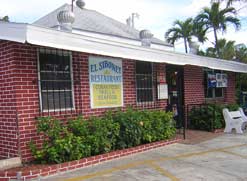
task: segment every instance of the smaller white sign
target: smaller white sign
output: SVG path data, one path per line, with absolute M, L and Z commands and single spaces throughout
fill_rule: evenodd
M 217 73 L 216 76 L 216 87 L 220 88 L 227 87 L 228 82 L 227 78 L 227 74 L 223 74 Z
M 168 99 L 168 85 L 166 84 L 158 84 L 157 88 L 158 90 L 158 99 Z

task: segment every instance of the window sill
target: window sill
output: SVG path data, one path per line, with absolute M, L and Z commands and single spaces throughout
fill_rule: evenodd
M 47 110 L 43 110 L 40 112 L 45 113 L 59 112 L 71 111 L 75 111 L 75 108 L 67 108 L 65 109 L 55 109 Z
M 224 102 L 224 97 L 218 97 L 216 98 L 205 98 L 205 102 L 208 103 L 220 103 Z
M 136 105 L 139 106 L 147 105 L 154 104 L 157 102 L 155 101 L 151 101 L 147 102 L 136 102 Z
M 207 100 L 211 100 L 224 99 L 224 97 L 217 97 L 213 98 L 204 98 Z

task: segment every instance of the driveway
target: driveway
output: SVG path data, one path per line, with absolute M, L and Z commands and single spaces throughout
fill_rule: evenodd
M 57 180 L 66 181 L 79 181 L 83 180 L 94 181 L 113 181 L 117 180 L 132 181 L 167 181 L 171 180 L 192 181 L 202 180 L 215 181 L 233 181 L 238 180 L 247 181 L 247 133 L 243 135 L 231 134 L 225 134 L 211 140 L 195 144 L 185 144 L 181 143 L 170 145 L 143 153 L 137 154 L 97 165 L 81 169 L 71 172 L 41 179 L 43 181 L 53 181 Z

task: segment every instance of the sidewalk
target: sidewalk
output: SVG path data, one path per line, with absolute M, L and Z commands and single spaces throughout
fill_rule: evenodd
M 182 143 L 187 144 L 195 144 L 205 141 L 212 139 L 224 134 L 223 132 L 215 133 L 206 131 L 192 130 L 186 130 L 186 140 L 182 141 Z M 180 134 L 179 137 L 181 136 Z M 181 138 L 183 138 L 182 136 Z
M 68 173 L 40 179 L 44 181 L 53 181 L 57 180 L 70 181 L 79 181 L 83 180 L 96 181 L 103 181 L 105 180 L 110 181 L 121 180 L 134 181 L 138 180 L 143 181 L 162 181 L 174 180 L 194 181 L 201 180 L 216 181 L 221 180 L 228 181 L 247 180 L 247 174 L 246 170 L 247 160 L 247 134 L 242 135 L 232 134 L 221 134 L 216 138 L 195 144 L 194 134 L 196 133 L 193 131 L 187 135 L 191 135 L 190 141 L 185 141 L 186 144 L 182 143 L 170 145 L 143 153 L 129 156 L 120 159 L 89 167 Z M 211 138 L 213 133 L 202 133 L 196 132 L 200 137 L 202 139 Z

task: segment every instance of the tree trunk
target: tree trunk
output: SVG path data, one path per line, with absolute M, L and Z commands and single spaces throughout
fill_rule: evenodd
M 219 52 L 218 41 L 216 28 L 213 28 L 214 35 L 215 39 L 215 47 L 217 55 L 218 59 L 220 55 Z
M 188 53 L 187 42 L 185 37 L 184 39 L 185 51 L 187 53 Z

